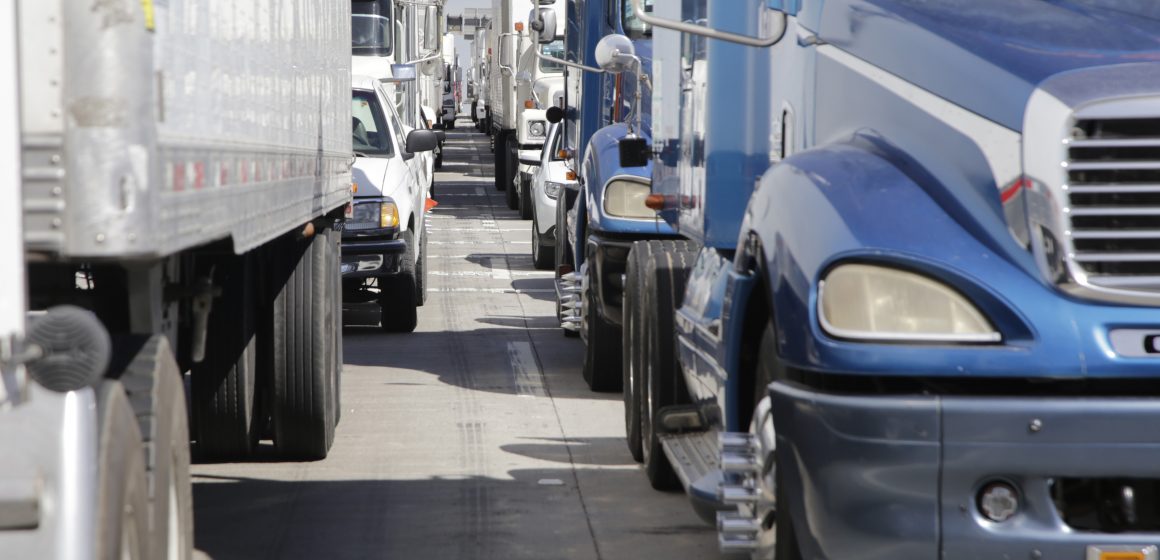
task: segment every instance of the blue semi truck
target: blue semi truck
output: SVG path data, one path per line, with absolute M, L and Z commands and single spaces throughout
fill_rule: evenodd
M 640 16 L 655 28 L 652 175 L 648 203 L 683 239 L 636 242 L 623 279 L 635 301 L 624 306 L 628 446 L 640 445 L 654 486 L 682 483 L 699 512 L 716 518 L 722 548 L 764 558 L 1157 558 L 1160 529 L 1160 263 L 1160 9 L 1150 0 L 705 0 L 662 4 Z
M 573 66 L 568 69 L 564 117 L 564 143 L 578 177 L 577 190 L 567 193 L 557 212 L 557 291 L 561 323 L 566 333 L 578 331 L 586 346 L 582 375 L 590 388 L 597 391 L 616 391 L 622 387 L 622 339 L 623 278 L 630 248 L 635 241 L 676 236 L 673 229 L 642 203 L 650 190 L 651 167 L 621 166 L 617 148 L 621 139 L 631 134 L 648 137 L 651 96 L 644 92 L 639 77 L 651 74 L 651 28 L 633 15 L 630 0 L 570 0 L 567 7 L 566 55 L 572 63 L 593 66 L 599 41 L 610 34 L 625 34 L 634 47 L 636 71 L 632 75 L 594 72 Z M 643 102 L 635 102 L 639 93 Z M 644 2 L 651 9 L 652 1 Z

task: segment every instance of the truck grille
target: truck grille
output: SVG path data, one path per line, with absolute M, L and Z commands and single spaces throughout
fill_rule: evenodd
M 1114 119 L 1078 119 L 1067 144 L 1066 189 L 1070 205 L 1068 213 L 1071 223 L 1072 261 L 1086 273 L 1091 284 L 1108 288 L 1160 291 L 1160 118 L 1133 119 L 1118 118 Z

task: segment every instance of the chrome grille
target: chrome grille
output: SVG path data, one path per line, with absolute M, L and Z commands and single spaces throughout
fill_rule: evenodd
M 1065 167 L 1072 248 L 1070 257 L 1075 266 L 1083 270 L 1089 283 L 1106 288 L 1160 290 L 1160 118 L 1082 118 L 1075 121 L 1067 147 Z

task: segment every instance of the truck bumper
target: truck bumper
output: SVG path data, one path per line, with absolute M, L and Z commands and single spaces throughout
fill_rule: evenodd
M 593 232 L 588 235 L 586 251 L 587 266 L 594 267 L 594 276 L 598 281 L 595 289 L 600 303 L 598 311 L 603 319 L 617 325 L 622 323 L 623 290 L 627 261 L 632 245 L 636 241 L 642 241 L 663 238 L 659 236 L 627 235 L 619 235 L 602 232 Z
M 96 395 L 91 388 L 64 394 L 55 393 L 34 385 L 27 402 L 0 412 L 0 507 L 0 555 L 13 558 L 92 558 L 95 553 L 98 467 L 98 423 Z
M 789 508 L 804 557 L 839 558 L 941 558 L 945 560 L 1007 558 L 1100 558 L 1099 551 L 1127 550 L 1142 551 L 1156 543 L 1160 512 L 1156 489 L 1160 459 L 1160 399 L 1137 398 L 900 396 L 835 395 L 780 382 L 770 386 L 777 444 Z M 1133 514 L 1139 525 L 1117 531 L 1078 527 L 1106 512 L 1127 514 L 1123 503 L 1110 507 L 1100 503 L 1124 494 L 1116 490 L 1094 498 L 1079 490 L 1085 486 L 1135 487 Z M 990 482 L 1003 481 L 1018 490 L 1018 512 L 1003 522 L 990 521 L 981 513 L 979 494 Z

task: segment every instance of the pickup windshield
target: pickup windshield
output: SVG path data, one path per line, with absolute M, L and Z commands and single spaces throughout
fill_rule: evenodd
M 541 45 L 540 49 L 541 55 L 549 56 L 560 59 L 564 59 L 565 48 L 563 40 L 555 40 L 553 42 Z M 545 73 L 562 73 L 565 65 L 545 59 L 540 59 L 540 70 Z
M 352 100 L 352 133 L 353 149 L 357 154 L 369 156 L 392 157 L 394 153 L 384 114 L 375 94 L 371 91 L 359 90 L 354 90 Z
M 652 33 L 651 26 L 637 18 L 632 4 L 632 0 L 623 0 L 621 13 L 623 17 L 622 24 L 626 36 L 635 40 L 651 37 Z M 653 9 L 653 0 L 643 0 L 644 9 L 646 13 L 652 13 Z
M 352 40 L 352 54 L 358 56 L 389 56 L 392 52 L 392 34 L 391 7 L 390 0 L 352 0 L 352 22 L 351 26 Z

